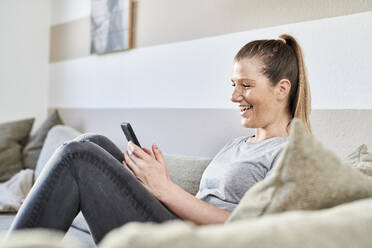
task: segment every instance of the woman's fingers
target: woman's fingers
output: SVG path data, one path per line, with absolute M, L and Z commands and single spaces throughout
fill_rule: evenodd
M 146 153 L 150 155 L 155 159 L 156 159 L 154 155 L 151 151 L 144 147 L 141 148 L 146 152 Z
M 145 160 L 148 160 L 152 158 L 152 156 L 148 154 L 140 147 L 136 145 L 131 141 L 129 141 L 128 144 L 128 149 L 131 153 L 135 154 L 138 158 Z
M 135 163 L 129 155 L 127 149 L 124 153 L 125 160 L 130 169 L 131 169 L 137 177 L 139 170 L 139 169 Z
M 122 161 L 123 166 L 127 168 L 130 172 L 131 174 L 135 176 L 133 172 L 130 168 L 125 161 L 126 160 Z

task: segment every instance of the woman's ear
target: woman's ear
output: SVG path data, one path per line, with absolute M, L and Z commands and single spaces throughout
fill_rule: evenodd
M 281 79 L 276 86 L 276 94 L 277 100 L 282 101 L 288 96 L 290 92 L 291 84 L 289 80 L 287 79 Z

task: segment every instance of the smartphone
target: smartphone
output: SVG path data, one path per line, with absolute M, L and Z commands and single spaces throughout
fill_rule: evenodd
M 129 143 L 129 141 L 131 141 L 137 145 L 137 146 L 141 147 L 135 134 L 132 127 L 131 126 L 129 122 L 123 122 L 122 124 L 121 122 L 121 127 Z

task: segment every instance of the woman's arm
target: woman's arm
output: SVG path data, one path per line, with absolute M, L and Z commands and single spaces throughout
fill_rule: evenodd
M 128 149 L 124 153 L 125 161 L 123 161 L 123 165 L 127 167 L 135 175 L 148 191 L 152 193 L 155 197 L 166 205 L 173 212 L 184 220 L 188 220 L 198 225 L 224 223 L 229 216 L 230 212 L 222 210 L 199 199 L 185 191 L 170 180 L 170 178 L 165 160 L 161 152 L 157 146 L 153 143 L 153 153 L 146 148 L 142 147 L 139 147 L 132 142 L 128 142 Z
M 188 220 L 198 225 L 217 224 L 224 223 L 231 213 L 227 211 L 218 208 L 199 199 L 191 194 L 187 192 L 177 185 L 171 181 L 168 188 L 164 192 L 159 194 L 158 199 L 164 203 L 167 207 L 184 220 Z

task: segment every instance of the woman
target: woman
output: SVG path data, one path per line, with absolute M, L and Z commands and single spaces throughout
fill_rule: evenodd
M 67 231 L 78 212 L 81 210 L 88 224 L 95 242 L 99 243 L 110 230 L 131 221 L 144 221 L 161 222 L 173 219 L 187 220 L 199 225 L 224 223 L 247 190 L 252 186 L 266 177 L 284 146 L 289 134 L 289 124 L 294 117 L 301 119 L 311 134 L 309 121 L 310 107 L 310 94 L 300 47 L 294 38 L 289 35 L 282 35 L 276 40 L 256 40 L 245 45 L 234 58 L 232 78 L 233 90 L 231 101 L 237 103 L 241 109 L 242 125 L 248 128 L 255 128 L 255 134 L 236 138 L 224 146 L 214 158 L 203 173 L 199 192 L 194 196 L 185 191 L 171 181 L 167 170 L 167 166 L 162 153 L 156 145 L 152 144 L 152 151 L 137 146 L 129 141 L 127 150 L 123 153 L 106 137 L 98 135 L 82 135 L 75 139 L 60 146 L 49 161 L 27 197 L 11 226 L 9 233 L 17 229 L 37 227 L 52 228 Z

